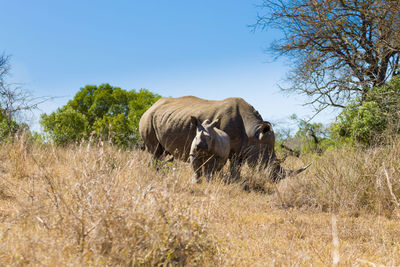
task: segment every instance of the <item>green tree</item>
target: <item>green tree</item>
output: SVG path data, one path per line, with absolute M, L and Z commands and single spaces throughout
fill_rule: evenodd
M 103 140 L 112 140 L 113 143 L 122 146 L 127 147 L 133 144 L 137 143 L 137 140 L 132 123 L 128 119 L 122 112 L 113 116 L 104 116 L 100 119 L 96 121 L 93 126 L 93 129 L 98 137 Z
M 41 124 L 44 130 L 55 143 L 63 145 L 84 139 L 88 139 L 92 135 L 103 140 L 111 141 L 112 143 L 120 146 L 127 147 L 137 144 L 139 141 L 138 124 L 141 116 L 160 96 L 145 89 L 141 89 L 137 91 L 132 90 L 128 91 L 108 84 L 102 84 L 98 86 L 92 85 L 88 85 L 82 88 L 64 107 L 49 115 L 42 115 Z
M 132 124 L 135 136 L 135 138 L 140 138 L 140 135 L 138 130 L 139 122 L 141 117 L 144 113 L 154 102 L 160 98 L 160 96 L 159 95 L 155 95 L 149 91 L 144 89 L 140 89 L 139 92 L 138 92 L 133 95 L 133 99 L 129 102 L 129 109 L 135 112 L 130 112 L 128 116 L 129 120 Z
M 365 100 L 361 105 L 359 101 L 355 101 L 346 107 L 338 117 L 333 125 L 333 131 L 337 136 L 354 143 L 360 143 L 366 145 L 378 144 L 384 141 L 386 137 L 396 135 L 400 132 L 400 76 L 396 76 L 388 83 L 382 86 L 374 87 L 368 94 Z
M 49 115 L 43 114 L 41 118 L 41 124 L 43 127 L 44 132 L 46 132 L 55 143 L 61 145 L 65 145 L 72 142 L 78 142 L 82 140 L 86 135 L 86 131 L 88 127 L 88 122 L 86 116 L 79 112 L 68 106 L 64 106 L 66 107 L 61 108 L 54 112 Z

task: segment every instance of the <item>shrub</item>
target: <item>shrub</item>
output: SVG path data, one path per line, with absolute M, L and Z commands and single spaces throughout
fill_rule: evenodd
M 365 145 L 370 145 L 380 143 L 384 143 L 386 138 L 398 134 L 400 130 L 400 77 L 396 76 L 389 83 L 383 86 L 373 88 L 368 94 L 366 99 L 361 105 L 356 103 L 362 102 L 357 100 L 347 106 L 337 118 L 333 125 L 332 129 L 336 136 L 354 143 L 359 143 Z

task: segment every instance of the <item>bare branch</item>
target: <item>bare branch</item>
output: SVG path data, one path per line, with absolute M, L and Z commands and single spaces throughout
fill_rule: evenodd
M 398 73 L 400 49 L 400 6 L 397 1 L 383 0 L 364 0 L 360 1 L 348 0 L 264 0 L 263 8 L 266 12 L 264 16 L 259 16 L 254 28 L 268 29 L 273 28 L 282 30 L 283 38 L 274 42 L 271 47 L 271 52 L 278 56 L 287 56 L 293 60 L 293 69 L 288 78 L 292 85 L 287 90 L 309 96 L 311 100 L 307 103 L 316 107 L 317 111 L 327 106 L 344 108 L 348 102 L 356 97 L 363 101 L 370 90 L 375 86 L 382 85 Z
M 12 121 L 16 121 L 16 116 L 25 111 L 31 111 L 37 109 L 39 104 L 41 104 L 47 101 L 52 98 L 46 97 L 35 97 L 29 92 L 25 90 L 20 86 L 16 84 L 11 84 L 7 83 L 6 79 L 9 74 L 10 68 L 9 61 L 11 57 L 4 54 L 0 56 L 0 111 L 2 118 L 6 121 L 10 135 L 14 133 L 11 125 Z

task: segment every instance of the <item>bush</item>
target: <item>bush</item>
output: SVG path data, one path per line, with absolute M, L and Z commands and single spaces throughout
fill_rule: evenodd
M 400 130 L 400 115 L 399 111 L 400 105 L 400 78 L 398 76 L 394 78 L 386 85 L 374 88 L 370 91 L 366 99 L 361 105 L 356 103 L 362 102 L 359 99 L 347 106 L 337 118 L 332 129 L 335 135 L 352 143 L 358 143 L 369 146 L 369 145 L 383 143 L 388 136 L 392 136 L 398 134 Z

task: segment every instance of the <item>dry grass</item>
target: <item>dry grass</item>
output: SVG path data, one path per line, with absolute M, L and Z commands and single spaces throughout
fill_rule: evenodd
M 0 265 L 62 265 L 115 265 L 126 266 L 135 265 L 246 266 L 285 265 L 353 265 L 364 266 L 382 264 L 392 266 L 400 265 L 400 226 L 398 217 L 400 192 L 400 142 L 389 147 L 363 151 L 349 148 L 331 152 L 321 157 L 287 161 L 287 167 L 298 167 L 311 160 L 315 163 L 297 178 L 290 178 L 276 185 L 268 182 L 263 173 L 244 167 L 242 183 L 224 184 L 222 178 L 200 184 L 192 184 L 192 172 L 187 163 L 175 162 L 155 171 L 149 154 L 139 151 L 120 151 L 107 145 L 89 146 L 74 146 L 63 148 L 31 144 L 22 139 L 12 144 L 3 144 L 0 148 L 0 239 Z
M 367 150 L 363 150 L 350 147 L 337 149 L 338 150 L 328 152 L 321 157 L 311 155 L 302 161 L 313 161 L 313 165 L 307 172 L 300 175 L 299 179 L 293 179 L 282 182 L 279 186 L 284 205 L 291 207 L 303 208 L 326 212 L 339 212 L 351 214 L 356 216 L 361 213 L 365 213 L 399 218 L 399 204 L 396 196 L 400 196 L 400 141 L 385 147 L 379 147 Z M 297 162 L 297 166 L 302 163 Z
M 156 265 L 165 263 L 202 265 L 214 262 L 215 245 L 206 233 L 209 201 L 205 202 L 201 199 L 190 194 L 188 181 L 182 178 L 189 176 L 189 170 L 172 171 L 166 170 L 161 174 L 149 167 L 150 159 L 146 153 L 138 152 L 133 153 L 118 151 L 108 146 L 93 147 L 85 146 L 65 148 L 26 146 L 22 143 L 17 145 L 5 145 L 1 150 L 2 167 L 1 202 L 1 226 L 0 264 L 61 265 L 101 265 L 130 265 L 135 264 Z

